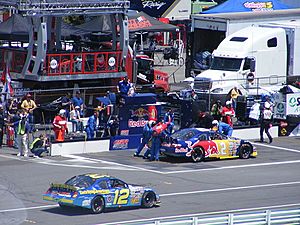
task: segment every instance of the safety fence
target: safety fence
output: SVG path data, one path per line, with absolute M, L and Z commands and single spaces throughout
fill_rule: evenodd
M 117 224 L 136 225 L 267 225 L 276 224 L 283 225 L 300 224 L 300 208 L 293 209 L 289 208 L 288 209 L 280 210 L 276 209 L 272 210 L 267 210 L 255 212 L 235 213 L 230 213 L 222 215 L 217 215 L 213 216 L 211 215 L 196 215 L 184 217 L 177 217 L 164 218 L 153 220 L 147 220 L 125 221 Z M 109 223 L 104 225 L 111 225 Z

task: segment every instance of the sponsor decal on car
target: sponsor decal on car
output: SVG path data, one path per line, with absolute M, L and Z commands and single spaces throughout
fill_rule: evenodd
M 188 149 L 186 148 L 178 148 L 180 149 L 176 148 L 175 149 L 175 153 L 184 153 L 188 152 Z
M 92 194 L 108 194 L 111 192 L 108 190 L 86 190 L 84 191 L 80 191 L 78 192 L 82 195 L 84 195 L 87 194 L 85 195 Z
M 89 206 L 91 204 L 91 200 L 83 200 L 82 202 L 82 206 Z

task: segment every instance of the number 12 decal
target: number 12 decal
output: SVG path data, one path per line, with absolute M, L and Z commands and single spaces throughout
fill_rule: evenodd
M 117 205 L 127 204 L 128 202 L 129 193 L 129 189 L 124 189 L 120 190 L 115 190 L 115 195 L 113 204 L 119 204 Z

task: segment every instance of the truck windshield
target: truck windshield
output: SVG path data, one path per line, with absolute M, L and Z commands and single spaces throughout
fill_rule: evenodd
M 241 67 L 242 59 L 231 58 L 215 57 L 214 57 L 212 62 L 211 69 L 216 70 L 234 71 L 239 71 Z

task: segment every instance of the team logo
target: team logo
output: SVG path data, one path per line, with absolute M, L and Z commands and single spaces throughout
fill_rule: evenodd
M 128 146 L 129 140 L 127 139 L 121 139 L 119 140 L 115 140 L 113 143 L 113 149 L 124 149 L 128 148 Z
M 149 114 L 148 110 L 147 110 L 143 108 L 139 108 L 135 110 L 131 110 L 131 117 L 135 117 L 142 118 L 149 115 Z

